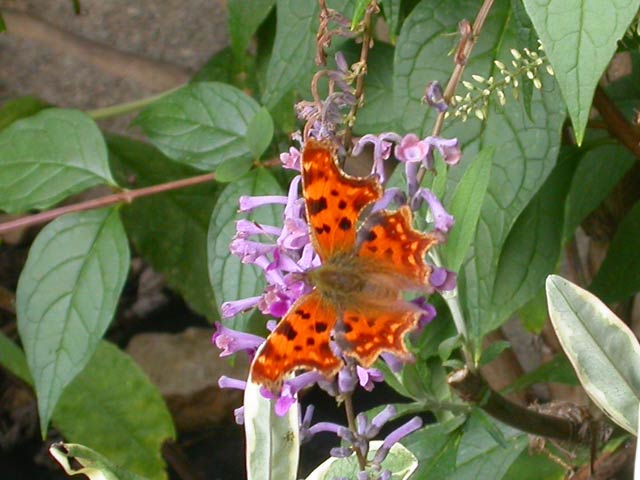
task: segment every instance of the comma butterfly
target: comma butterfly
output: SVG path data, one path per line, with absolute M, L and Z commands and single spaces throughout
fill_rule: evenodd
M 404 343 L 404 335 L 416 327 L 421 312 L 416 306 L 402 299 L 403 290 L 426 291 L 431 270 L 424 258 L 427 250 L 438 241 L 434 236 L 418 232 L 412 228 L 412 213 L 407 205 L 395 211 L 377 211 L 362 219 L 363 211 L 382 196 L 382 187 L 375 176 L 360 178 L 347 175 L 337 166 L 335 146 L 328 142 L 309 139 L 303 149 L 301 166 L 304 198 L 312 243 L 322 262 L 319 267 L 304 274 L 306 279 L 314 288 L 295 302 L 270 335 L 254 360 L 251 369 L 252 381 L 277 391 L 285 374 L 299 369 L 316 370 L 329 379 L 343 366 L 343 360 L 337 357 L 330 345 L 333 340 L 344 355 L 354 358 L 363 367 L 369 367 L 382 352 L 389 352 L 402 359 L 412 359 Z

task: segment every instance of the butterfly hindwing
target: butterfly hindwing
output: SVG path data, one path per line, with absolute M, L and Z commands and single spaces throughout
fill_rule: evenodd
M 330 378 L 343 364 L 333 353 L 329 345 L 330 336 L 336 320 L 336 314 L 332 307 L 323 302 L 315 290 L 296 301 L 270 335 L 254 360 L 251 369 L 251 376 L 253 381 L 272 389 L 278 386 L 285 375 L 299 368 L 315 370 Z
M 411 212 L 408 206 L 404 206 L 395 212 L 377 211 L 369 216 L 358 232 L 357 237 L 357 250 L 358 256 L 372 259 L 383 268 L 417 286 L 426 285 L 429 277 L 430 268 L 425 261 L 426 251 L 438 241 L 434 236 L 421 233 L 413 229 L 411 224 L 412 218 Z

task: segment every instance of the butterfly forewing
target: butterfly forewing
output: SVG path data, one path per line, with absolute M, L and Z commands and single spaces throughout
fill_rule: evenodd
M 336 164 L 334 147 L 327 143 L 309 139 L 302 154 L 302 169 L 303 189 L 310 232 L 314 247 L 324 262 L 338 251 L 352 251 L 355 246 L 357 221 L 362 211 L 366 206 L 380 198 L 381 190 L 379 183 L 374 177 L 358 178 L 348 176 L 342 172 Z

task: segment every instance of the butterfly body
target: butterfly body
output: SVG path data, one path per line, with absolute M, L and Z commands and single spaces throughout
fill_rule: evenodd
M 330 144 L 309 139 L 302 154 L 303 192 L 312 243 L 322 262 L 318 268 L 305 273 L 304 279 L 315 288 L 295 302 L 269 337 L 252 364 L 251 376 L 254 381 L 274 390 L 278 389 L 285 374 L 300 369 L 315 369 L 330 378 L 345 364 L 336 354 L 337 349 L 366 367 L 370 366 L 382 352 L 389 352 L 403 359 L 412 358 L 404 343 L 404 335 L 415 327 L 420 316 L 419 308 L 403 300 L 403 290 L 427 291 L 430 268 L 423 260 L 427 249 L 437 241 L 434 237 L 416 231 L 411 227 L 412 215 L 407 205 L 394 212 L 378 211 L 362 218 L 367 207 L 382 196 L 382 189 L 376 177 L 361 178 L 348 176 L 337 166 L 334 147 Z

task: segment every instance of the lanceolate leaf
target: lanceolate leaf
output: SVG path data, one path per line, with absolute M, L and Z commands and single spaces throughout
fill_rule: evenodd
M 254 159 L 259 159 L 271 142 L 274 132 L 274 127 L 273 120 L 268 110 L 263 106 L 254 116 L 248 126 L 246 134 L 246 141 L 252 154 Z
M 245 137 L 249 124 L 259 109 L 257 102 L 240 90 L 229 85 L 215 82 L 193 83 L 157 101 L 145 109 L 135 121 L 148 136 L 154 145 L 170 158 L 193 166 L 203 170 L 212 170 L 225 159 L 252 156 Z
M 31 377 L 24 353 L 15 343 L 5 336 L 5 334 L 0 332 L 0 364 L 26 383 L 32 385 L 33 381 Z
M 636 14 L 640 5 L 640 0 L 524 0 L 525 6 L 540 38 L 554 70 L 574 127 L 577 143 L 581 144 L 589 115 L 592 100 L 596 85 L 616 50 L 617 43 Z
M 217 305 L 208 278 L 207 266 L 204 260 L 207 250 L 207 232 L 210 215 L 221 188 L 217 182 L 208 182 L 203 184 L 139 199 L 122 209 L 123 220 L 127 231 L 136 249 L 156 271 L 162 273 L 169 286 L 181 294 L 192 309 L 212 320 L 217 319 Z M 129 179 L 134 179 L 133 187 L 146 187 L 197 175 L 197 170 L 171 161 L 150 145 L 122 137 L 110 136 L 108 142 L 113 169 L 120 183 L 127 186 Z
M 560 145 L 560 131 L 564 113 L 551 77 L 543 77 L 543 92 L 535 91 L 531 101 L 531 121 L 521 102 L 509 99 L 505 107 L 490 107 L 485 121 L 481 122 L 473 118 L 464 123 L 454 122 L 447 124 L 443 132 L 445 137 L 458 137 L 462 143 L 464 155 L 461 166 L 450 170 L 448 177 L 454 185 L 458 182 L 464 169 L 482 148 L 489 145 L 500 145 L 494 159 L 492 173 L 475 236 L 472 242 L 470 259 L 464 266 L 461 281 L 461 291 L 466 301 L 471 333 L 475 339 L 498 326 L 500 319 L 496 317 L 491 301 L 500 253 L 508 234 L 516 219 L 552 170 Z M 406 20 L 399 36 L 394 63 L 394 91 L 398 111 L 402 113 L 404 131 L 416 131 L 427 136 L 434 117 L 433 113 L 426 115 L 425 105 L 420 101 L 426 84 L 433 79 L 445 84 L 453 67 L 451 58 L 446 54 L 456 45 L 456 40 L 444 34 L 456 30 L 460 18 L 474 18 L 479 8 L 478 2 L 470 0 L 422 0 Z M 511 60 L 510 48 L 517 44 L 515 27 L 509 0 L 497 0 L 466 68 L 467 75 L 477 74 L 486 78 L 499 73 L 493 65 L 494 58 L 507 63 Z
M 101 342 L 95 354 L 89 363 L 64 392 L 51 420 L 66 439 L 75 443 L 80 443 L 95 450 L 116 464 L 147 479 L 167 479 L 164 462 L 161 455 L 162 442 L 176 437 L 171 416 L 159 392 L 132 358 L 108 342 Z
M 207 243 L 207 252 L 210 281 L 218 301 L 218 308 L 222 302 L 240 299 L 257 295 L 263 291 L 265 285 L 261 271 L 255 266 L 242 264 L 238 258 L 230 254 L 229 246 L 236 230 L 235 222 L 240 218 L 246 218 L 268 225 L 280 225 L 282 220 L 283 206 L 269 205 L 255 209 L 250 215 L 238 214 L 238 200 L 241 195 L 274 195 L 283 191 L 273 176 L 266 169 L 256 169 L 225 187 L 211 215 Z M 246 330 L 248 317 L 244 315 L 235 317 L 230 325 L 235 329 Z
M 637 253 L 640 249 L 640 202 L 637 202 L 621 222 L 609 247 L 606 257 L 589 289 L 603 300 L 607 302 L 619 301 L 636 293 L 640 288 L 640 257 Z
M 130 255 L 126 236 L 116 209 L 103 209 L 64 216 L 47 225 L 40 233 L 32 245 L 26 264 L 19 280 L 16 296 L 18 327 L 37 394 L 41 431 L 45 432 L 51 415 L 62 392 L 89 361 L 112 318 L 128 271 Z
M 457 273 L 463 261 L 475 232 L 481 208 L 483 203 L 490 177 L 493 157 L 495 148 L 489 145 L 478 154 L 458 185 L 453 195 L 449 209 L 454 218 L 456 223 L 443 247 L 444 266 Z
M 86 115 L 78 111 L 52 108 L 15 122 L 0 132 L 0 209 L 12 213 L 22 212 L 29 209 L 45 209 L 57 203 L 66 197 L 98 184 L 115 184 L 108 167 L 107 153 L 103 138 L 96 124 Z
M 571 362 L 582 385 L 593 401 L 616 423 L 637 436 L 638 418 L 638 406 L 640 402 L 640 346 L 633 332 L 619 319 L 595 296 L 559 276 L 552 275 L 547 278 L 546 287 L 551 321 L 565 353 Z
M 244 401 L 244 420 L 246 443 L 246 454 L 247 480 L 296 480 L 299 456 L 299 404 L 292 405 L 284 416 L 277 416 L 274 410 L 274 402 L 266 399 L 261 395 L 259 385 L 249 382 L 245 390 Z

